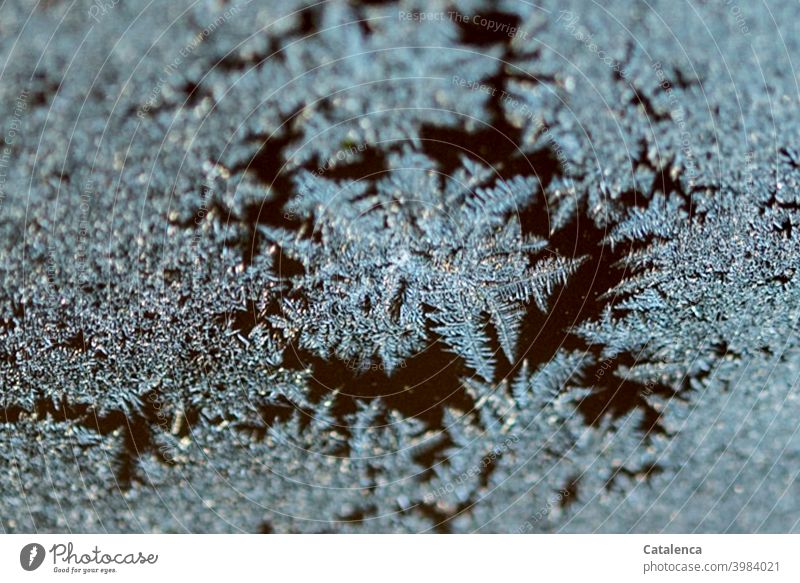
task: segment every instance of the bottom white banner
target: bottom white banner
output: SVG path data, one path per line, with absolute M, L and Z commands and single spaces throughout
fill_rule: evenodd
M 443 581 L 554 580 L 579 581 L 581 576 L 591 581 L 800 581 L 798 553 L 800 538 L 794 535 L 299 535 L 6 535 L 0 537 L 0 581 L 98 580 L 120 582 L 150 580 L 184 581 L 188 577 L 202 577 L 202 581 L 227 580 L 240 576 L 260 576 L 264 580 L 356 583 L 382 581 L 431 581 L 435 577 Z

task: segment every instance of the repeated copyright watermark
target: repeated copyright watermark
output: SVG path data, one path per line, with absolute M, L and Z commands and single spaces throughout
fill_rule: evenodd
M 532 131 L 538 134 L 541 139 L 545 141 L 566 175 L 572 176 L 572 166 L 561 145 L 553 134 L 551 129 L 544 121 L 539 112 L 535 111 L 526 103 L 511 93 L 483 81 L 465 79 L 455 74 L 451 80 L 451 85 L 466 90 L 479 92 L 497 98 L 501 104 L 511 116 L 522 122 L 528 122 Z
M 661 62 L 655 62 L 651 66 L 657 77 L 661 89 L 667 94 L 667 98 L 670 106 L 670 117 L 677 124 L 680 137 L 680 147 L 684 157 L 683 164 L 687 174 L 689 185 L 693 185 L 698 175 L 698 171 L 692 146 L 692 137 L 689 131 L 683 105 L 680 103 L 678 95 L 663 69 Z
M 618 74 L 621 78 L 626 79 L 627 75 L 623 64 L 609 55 L 607 51 L 596 43 L 593 35 L 586 32 L 580 27 L 580 19 L 578 15 L 568 10 L 561 10 L 556 22 L 560 23 L 578 41 L 583 44 L 592 53 L 607 66 Z
M 227 9 L 204 29 L 193 36 L 189 43 L 182 47 L 172 61 L 164 67 L 157 83 L 150 89 L 146 101 L 137 109 L 137 116 L 143 120 L 155 107 L 169 78 L 179 71 L 186 61 L 213 33 L 241 11 L 243 7 L 249 4 L 253 0 L 248 1 L 234 5 Z
M 447 21 L 454 22 L 458 24 L 468 24 L 485 29 L 488 32 L 503 34 L 510 39 L 520 38 L 524 40 L 528 38 L 527 32 L 507 23 L 480 14 L 468 15 L 453 11 L 444 12 L 440 11 L 425 12 L 421 11 L 400 11 L 397 18 L 401 21 L 420 22 L 442 22 Z
M 438 499 L 446 495 L 454 492 L 458 486 L 478 476 L 493 464 L 495 461 L 509 450 L 513 444 L 519 441 L 519 436 L 513 435 L 506 439 L 499 445 L 494 448 L 480 460 L 480 462 L 474 464 L 460 474 L 455 478 L 443 484 L 431 492 L 426 493 L 423 500 L 427 504 L 432 504 Z
M 547 517 L 554 507 L 564 505 L 565 501 L 572 495 L 568 489 L 563 489 L 550 496 L 544 501 L 539 509 L 532 515 L 517 529 L 516 534 L 525 534 L 531 532 L 536 524 Z
M 340 149 L 326 159 L 320 162 L 317 168 L 309 173 L 315 178 L 323 178 L 338 167 L 351 163 L 359 159 L 373 145 L 368 142 L 363 142 L 358 144 L 351 144 Z M 297 220 L 298 216 L 302 214 L 301 207 L 306 196 L 304 192 L 300 191 L 294 196 L 292 200 L 285 208 L 283 218 L 289 221 Z
M 15 100 L 13 109 L 4 136 L 4 143 L 2 149 L 0 149 L 0 211 L 2 211 L 6 197 L 6 185 L 8 177 L 8 172 L 13 160 L 12 149 L 16 142 L 19 134 L 22 128 L 22 120 L 28 108 L 28 103 L 30 98 L 28 90 L 23 90 Z

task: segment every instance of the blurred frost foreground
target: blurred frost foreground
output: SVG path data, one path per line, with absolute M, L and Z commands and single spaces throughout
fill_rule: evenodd
M 0 210 L 2 282 L 0 308 L 0 523 L 5 532 L 461 532 L 800 531 L 798 292 L 800 193 L 800 114 L 797 77 L 799 7 L 793 3 L 549 2 L 328 2 L 306 9 L 303 2 L 36 3 L 18 0 L 0 7 L 1 80 Z

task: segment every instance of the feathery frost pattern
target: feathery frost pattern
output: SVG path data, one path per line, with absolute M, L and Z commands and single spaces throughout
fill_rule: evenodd
M 472 0 L 455 3 L 442 0 L 229 2 L 176 0 L 151 6 L 120 2 L 99 15 L 96 1 L 5 2 L 0 8 L 0 269 L 0 532 L 797 532 L 800 527 L 800 398 L 800 119 L 796 62 L 800 55 L 798 3 L 769 3 L 690 2 L 690 10 L 675 10 L 673 2 Z

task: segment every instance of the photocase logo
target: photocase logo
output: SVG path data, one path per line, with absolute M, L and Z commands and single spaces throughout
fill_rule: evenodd
M 30 543 L 23 547 L 20 553 L 20 563 L 23 569 L 27 571 L 34 571 L 42 564 L 45 558 L 45 550 L 43 546 L 37 543 Z

